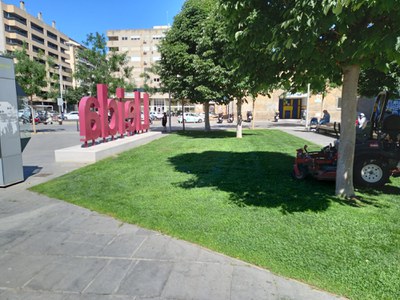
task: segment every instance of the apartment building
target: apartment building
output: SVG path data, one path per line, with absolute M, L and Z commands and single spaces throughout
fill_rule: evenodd
M 68 37 L 68 36 L 56 29 L 56 23 L 54 20 L 51 25 L 45 23 L 41 12 L 38 13 L 36 17 L 28 13 L 26 10 L 24 1 L 20 1 L 20 6 L 18 7 L 4 3 L 0 0 L 1 7 L 0 22 L 0 52 L 5 53 L 11 53 L 17 49 L 21 49 L 24 43 L 27 48 L 27 52 L 32 59 L 37 58 L 40 51 L 44 54 L 44 58 L 51 57 L 55 64 L 54 68 L 48 68 L 47 75 L 49 84 L 61 89 L 63 91 L 74 86 L 75 83 L 72 76 L 74 65 L 74 49 L 82 46 Z M 56 99 L 49 99 L 45 100 L 38 97 L 34 97 L 34 102 L 43 104 L 50 102 L 54 103 Z M 61 75 L 61 80 L 55 82 L 50 78 L 54 78 L 54 74 Z
M 160 87 L 160 76 L 151 72 L 151 68 L 161 57 L 158 50 L 158 46 L 171 26 L 154 26 L 153 28 L 147 29 L 133 29 L 111 30 L 107 30 L 107 47 L 111 50 L 123 53 L 126 52 L 129 59 L 129 65 L 133 67 L 131 82 L 134 83 L 137 88 L 141 88 L 146 84 L 152 87 Z M 169 110 L 169 94 L 156 93 L 150 96 L 150 107 L 151 111 L 160 112 L 165 112 Z M 171 111 L 176 111 L 181 109 L 181 102 L 171 99 Z M 194 109 L 194 105 L 189 105 L 184 109 L 189 111 Z

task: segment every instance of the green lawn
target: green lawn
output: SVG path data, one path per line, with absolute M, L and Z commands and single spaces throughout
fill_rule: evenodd
M 363 199 L 357 207 L 334 197 L 334 183 L 313 180 L 295 181 L 290 175 L 296 149 L 304 145 L 305 141 L 276 130 L 245 130 L 242 139 L 235 139 L 235 132 L 195 132 L 177 133 L 124 153 L 120 155 L 86 167 L 44 184 L 32 188 L 32 190 L 110 215 L 121 220 L 165 233 L 266 268 L 276 273 L 303 281 L 325 290 L 355 299 L 400 299 L 400 178 L 395 179 L 382 191 L 366 191 L 358 193 Z M 312 149 L 320 149 L 314 145 Z

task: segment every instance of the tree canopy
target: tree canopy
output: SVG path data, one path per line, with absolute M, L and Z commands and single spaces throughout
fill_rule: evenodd
M 222 16 L 217 13 L 216 1 L 187 0 L 184 5 L 181 12 L 176 16 L 173 24 L 160 46 L 161 59 L 158 69 L 164 89 L 178 99 L 185 99 L 193 103 L 201 103 L 205 105 L 206 115 L 205 129 L 210 130 L 208 115 L 208 107 L 210 101 L 220 104 L 226 104 L 235 98 L 241 99 L 246 92 L 244 77 L 240 76 L 235 65 L 227 62 L 229 53 L 234 47 L 230 44 L 225 30 Z
M 108 84 L 110 93 L 114 93 L 117 87 L 133 88 L 133 84 L 126 80 L 131 77 L 132 67 L 128 66 L 127 56 L 126 53 L 118 53 L 114 51 L 107 52 L 106 39 L 103 34 L 95 33 L 96 34 L 91 33 L 87 35 L 87 40 L 83 43 L 86 48 L 78 50 L 77 57 L 78 62 L 74 76 L 80 83 L 80 87 L 85 95 L 86 94 L 96 95 L 96 85 L 100 83 Z
M 46 75 L 46 63 L 43 59 L 43 54 L 41 53 L 38 54 L 38 59 L 36 60 L 30 58 L 26 51 L 26 46 L 24 45 L 21 50 L 17 50 L 13 52 L 13 56 L 15 57 L 17 61 L 15 67 L 16 80 L 21 87 L 29 98 L 31 102 L 34 95 L 38 95 L 42 93 L 42 89 L 47 86 Z
M 244 53 L 245 58 L 237 61 L 254 77 L 269 83 L 275 81 L 288 87 L 303 89 L 309 82 L 315 90 L 323 90 L 327 81 L 342 84 L 341 138 L 336 183 L 336 194 L 345 197 L 352 197 L 354 193 L 352 174 L 355 144 L 355 134 L 354 119 L 356 115 L 356 104 L 359 74 L 361 68 L 372 68 L 384 71 L 392 61 L 400 62 L 400 35 L 399 0 L 385 1 L 361 0 L 350 1 L 346 0 L 324 0 L 320 1 L 298 0 L 275 1 L 253 0 L 242 1 L 236 0 L 219 1 L 227 23 L 228 30 L 235 39 L 240 53 Z M 258 68 L 258 62 L 272 67 L 273 76 L 270 69 Z

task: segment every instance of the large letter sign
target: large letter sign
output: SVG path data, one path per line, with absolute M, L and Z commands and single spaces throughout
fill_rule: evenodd
M 139 133 L 147 132 L 149 128 L 149 98 L 148 94 L 144 94 L 143 99 L 143 120 L 142 120 L 140 92 L 135 92 L 135 100 L 126 100 L 124 97 L 124 89 L 118 88 L 116 92 L 117 99 L 108 99 L 108 89 L 106 84 L 97 84 L 97 98 L 93 97 L 83 97 L 79 104 L 80 135 L 85 146 L 88 146 L 88 142 L 91 141 L 91 145 L 95 145 L 96 139 L 101 138 L 104 143 L 109 139 L 114 140 L 118 133 L 121 139 L 126 135 L 132 135 Z

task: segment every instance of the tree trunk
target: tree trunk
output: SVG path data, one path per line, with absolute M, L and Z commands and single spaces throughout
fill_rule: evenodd
M 184 132 L 185 130 L 185 121 L 184 114 L 185 116 L 184 107 L 184 100 L 182 100 L 182 127 Z
M 242 113 L 241 115 L 242 107 L 242 99 L 238 99 L 237 102 L 237 133 L 236 137 L 238 138 L 242 138 Z
M 209 110 L 210 104 L 209 102 L 205 102 L 204 104 L 205 120 L 205 131 L 211 131 L 209 115 Z
M 360 66 L 357 65 L 343 66 L 343 81 L 342 96 L 341 119 L 341 128 L 337 168 L 336 181 L 336 195 L 345 198 L 350 198 L 355 195 L 353 183 L 353 168 L 355 145 L 355 136 L 356 130 L 355 126 L 357 102 L 357 97 L 358 81 L 360 70 Z
M 33 97 L 31 94 L 30 99 L 31 105 L 30 109 L 31 108 L 32 124 L 32 130 L 34 134 L 38 133 L 36 131 L 35 114 L 35 111 L 33 107 Z
M 252 117 L 253 115 L 252 122 L 252 129 L 254 130 L 255 125 L 254 121 L 255 123 L 255 98 L 253 95 L 252 100 Z

